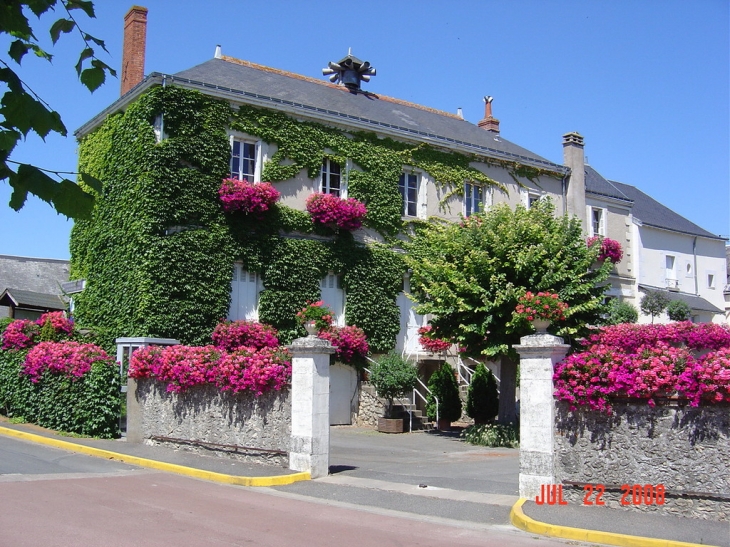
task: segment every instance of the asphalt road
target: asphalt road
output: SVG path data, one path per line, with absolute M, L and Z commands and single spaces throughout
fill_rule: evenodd
M 426 515 L 410 514 L 377 506 L 357 507 L 350 502 L 301 496 L 294 492 L 228 486 L 140 469 L 126 464 L 78 455 L 0 436 L 0 547 L 47 546 L 174 546 L 178 547 L 256 545 L 284 547 L 308 545 L 325 546 L 440 546 L 448 545 L 479 546 L 550 547 L 567 544 L 563 541 L 532 537 L 508 526 L 464 522 Z M 389 463 L 380 462 L 386 469 Z

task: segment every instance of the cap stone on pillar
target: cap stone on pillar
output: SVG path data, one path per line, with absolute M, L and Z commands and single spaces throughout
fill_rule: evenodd
M 144 79 L 144 72 L 146 41 L 147 13 L 148 9 L 140 6 L 134 6 L 125 14 L 121 82 L 121 95 L 124 95 Z

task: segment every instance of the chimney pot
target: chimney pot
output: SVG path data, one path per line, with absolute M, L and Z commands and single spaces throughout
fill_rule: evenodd
M 222 58 L 222 50 L 221 45 L 217 45 L 215 49 L 214 58 L 218 59 Z
M 147 8 L 139 6 L 133 6 L 126 14 L 124 20 L 124 31 L 121 86 L 121 95 L 124 95 L 144 79 L 144 69 L 146 44 Z
M 493 97 L 489 96 L 484 96 L 485 110 L 485 117 L 477 123 L 478 127 L 479 127 L 496 134 L 499 134 L 500 129 L 498 128 L 500 123 L 498 119 L 494 118 L 492 114 L 492 105 Z

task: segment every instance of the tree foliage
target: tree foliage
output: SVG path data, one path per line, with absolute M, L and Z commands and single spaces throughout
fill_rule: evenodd
M 668 303 L 666 310 L 670 320 L 675 321 L 686 321 L 691 319 L 692 313 L 691 307 L 686 302 L 679 300 L 673 300 Z
M 460 398 L 459 390 L 454 371 L 452 367 L 447 363 L 443 363 L 441 367 L 434 372 L 430 378 L 428 384 L 429 391 L 426 410 L 429 419 L 433 420 L 437 419 L 436 398 L 438 398 L 438 419 L 453 422 L 460 419 L 462 412 L 462 402 Z
M 477 366 L 470 383 L 468 390 L 466 406 L 466 411 L 467 415 L 475 420 L 475 423 L 485 423 L 490 422 L 497 416 L 499 408 L 499 397 L 496 379 L 490 370 L 480 363 Z
M 529 291 L 555 291 L 568 306 L 566 321 L 552 327 L 558 335 L 572 337 L 586 334 L 586 325 L 597 323 L 602 307 L 602 298 L 608 287 L 605 283 L 613 263 L 607 261 L 594 269 L 599 248 L 587 246 L 578 219 L 566 216 L 554 217 L 554 205 L 547 201 L 540 201 L 527 209 L 519 205 L 514 211 L 506 204 L 496 205 L 484 214 L 473 215 L 460 224 L 424 223 L 416 227 L 411 241 L 407 246 L 406 264 L 412 269 L 411 298 L 418 304 L 417 313 L 433 315 L 432 324 L 444 337 L 460 344 L 467 354 L 518 358 L 511 345 L 519 342 L 519 337 L 529 333 L 523 323 L 512 322 L 512 315 L 519 298 Z
M 661 315 L 667 308 L 670 302 L 669 298 L 663 291 L 648 291 L 642 299 L 640 305 L 640 309 L 644 315 L 650 315 L 653 323 L 655 317 Z
M 604 325 L 614 325 L 626 323 L 636 323 L 638 320 L 638 311 L 633 305 L 628 302 L 615 298 L 610 300 L 607 306 L 607 313 L 603 322 Z
M 73 218 L 89 218 L 95 198 L 69 179 L 56 180 L 46 173 L 51 173 L 60 177 L 60 173 L 35 166 L 11 161 L 10 157 L 17 144 L 32 131 L 44 140 L 52 131 L 66 137 L 67 130 L 59 114 L 27 85 L 9 63 L 10 58 L 19 68 L 25 55 L 31 53 L 50 62 L 53 56 L 40 47 L 29 18 L 31 13 L 40 20 L 41 16 L 57 8 L 64 14 L 47 29 L 54 45 L 62 34 L 78 32 L 84 46 L 74 67 L 82 84 L 92 92 L 105 82 L 106 74 L 115 75 L 115 71 L 96 57 L 95 46 L 106 50 L 104 42 L 85 32 L 78 25 L 76 17 L 81 12 L 91 18 L 95 17 L 93 2 L 83 0 L 4 0 L 0 6 L 0 36 L 7 34 L 12 38 L 7 53 L 9 60 L 0 56 L 0 80 L 7 89 L 0 100 L 0 180 L 7 179 L 13 190 L 9 206 L 16 210 L 22 209 L 29 192 L 49 203 L 60 213 Z M 100 182 L 89 175 L 81 173 L 80 177 L 86 185 L 96 191 L 101 191 Z
M 417 379 L 417 370 L 412 364 L 408 362 L 398 353 L 392 351 L 380 358 L 372 367 L 369 378 L 371 383 L 374 387 L 378 396 L 387 400 L 386 417 L 391 417 L 394 399 L 403 397 L 409 393 L 413 388 Z

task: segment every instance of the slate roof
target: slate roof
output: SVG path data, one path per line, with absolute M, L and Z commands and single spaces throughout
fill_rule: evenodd
M 678 214 L 635 187 L 614 181 L 609 182 L 633 201 L 632 213 L 635 218 L 645 225 L 686 234 L 721 240 L 726 238 L 711 233 Z
M 10 287 L 33 292 L 52 294 L 61 294 L 60 284 L 68 280 L 69 276 L 69 261 L 65 260 L 37 258 L 5 255 L 0 255 L 0 292 Z
M 632 200 L 614 184 L 606 179 L 590 166 L 586 164 L 585 167 L 585 188 L 586 192 L 625 201 L 629 204 Z
M 0 296 L 0 305 L 7 306 L 47 310 L 66 310 L 66 305 L 59 295 L 53 294 L 41 293 L 17 289 L 7 288 Z
M 224 96 L 234 101 L 246 102 L 272 109 L 298 113 L 307 118 L 335 120 L 343 124 L 391 134 L 395 136 L 450 147 L 465 147 L 476 153 L 500 159 L 516 161 L 562 174 L 568 172 L 567 167 L 550 161 L 497 135 L 449 113 L 368 92 L 353 93 L 343 86 L 339 86 L 320 80 L 224 56 L 219 59 L 213 59 L 173 75 L 152 73 L 141 83 L 78 130 L 76 134 L 79 138 L 90 131 L 110 113 L 122 108 L 138 93 L 164 79 L 166 83 L 195 88 L 205 93 Z
M 645 292 L 650 291 L 655 292 L 657 291 L 665 293 L 671 300 L 677 300 L 682 301 L 689 305 L 692 310 L 716 313 L 724 313 L 724 310 L 716 306 L 705 299 L 699 296 L 681 292 L 670 291 L 665 288 L 649 286 L 641 284 L 639 284 L 639 289 Z

